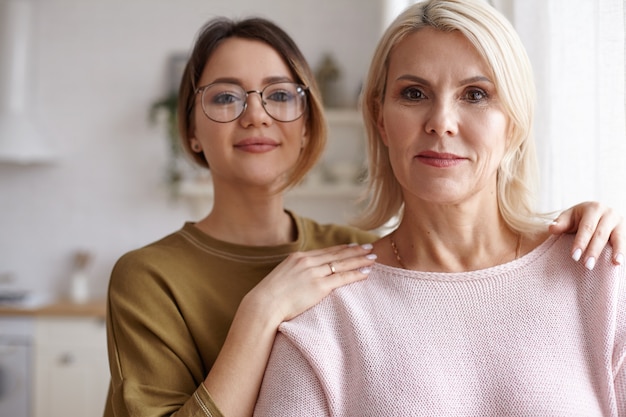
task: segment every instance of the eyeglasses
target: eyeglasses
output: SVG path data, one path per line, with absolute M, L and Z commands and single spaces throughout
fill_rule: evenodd
M 201 94 L 201 103 L 204 114 L 213 121 L 221 123 L 227 123 L 235 120 L 243 114 L 247 107 L 248 96 L 253 93 L 259 94 L 263 108 L 270 117 L 281 122 L 290 122 L 302 117 L 307 107 L 307 92 L 308 88 L 302 85 L 290 82 L 279 82 L 269 84 L 260 91 L 256 90 L 247 91 L 237 84 L 227 83 L 213 83 L 196 89 L 195 94 Z

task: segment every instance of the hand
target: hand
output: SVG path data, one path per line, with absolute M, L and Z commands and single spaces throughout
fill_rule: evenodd
M 371 243 L 363 245 L 338 245 L 330 248 L 292 253 L 255 287 L 245 298 L 246 304 L 266 313 L 270 311 L 275 314 L 274 319 L 277 325 L 283 321 L 291 319 L 305 311 L 319 302 L 335 288 L 367 278 L 370 268 L 377 256 L 371 253 L 372 247 Z
M 561 213 L 549 227 L 549 231 L 554 234 L 577 232 L 572 249 L 572 258 L 576 261 L 582 259 L 588 269 L 592 270 L 600 253 L 606 244 L 610 243 L 613 249 L 612 260 L 615 265 L 620 265 L 624 263 L 624 251 L 626 247 L 626 227 L 623 217 L 614 210 L 597 202 L 583 202 Z

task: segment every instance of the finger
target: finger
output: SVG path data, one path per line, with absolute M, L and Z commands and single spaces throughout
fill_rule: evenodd
M 601 253 L 607 244 L 614 241 L 618 242 L 618 245 L 622 244 L 620 239 L 623 234 L 623 231 L 620 232 L 620 226 L 622 219 L 614 210 L 607 208 L 597 223 L 589 241 L 587 247 L 575 242 L 574 245 L 578 244 L 580 249 L 584 255 L 582 259 L 586 267 L 590 270 L 594 268 L 596 262 L 599 258 Z M 613 262 L 615 263 L 619 253 L 619 249 L 613 252 Z
M 549 232 L 556 235 L 566 233 L 570 233 L 576 230 L 576 226 L 577 222 L 574 217 L 574 213 L 570 210 L 563 212 L 555 219 L 550 223 L 549 228 Z
M 320 266 L 323 269 L 322 274 L 326 273 L 326 276 L 342 274 L 342 273 L 356 271 L 366 275 L 369 271 L 368 267 L 370 267 L 375 261 L 377 257 L 375 254 L 369 253 L 365 255 L 346 257 L 348 258 L 339 258 Z
M 317 257 L 332 260 L 333 257 L 338 256 L 353 256 L 370 252 L 372 251 L 373 247 L 372 243 L 360 244 L 352 243 L 350 244 L 346 244 L 338 245 L 326 248 L 309 250 L 310 251 L 300 252 L 301 255 L 309 257 Z
M 623 216 L 620 216 L 620 221 L 619 226 L 615 228 L 612 232 L 609 240 L 612 246 L 612 260 L 615 265 L 623 265 L 625 260 L 626 246 L 626 225 Z
M 325 279 L 327 285 L 329 285 L 329 292 L 340 287 L 360 281 L 366 279 L 371 269 L 369 267 L 364 269 L 345 271 L 340 273 L 334 274 L 330 276 Z
M 591 201 L 578 204 L 562 212 L 553 222 L 550 226 L 550 231 L 555 234 L 566 233 L 573 233 L 578 231 L 583 226 L 590 226 L 590 232 L 588 237 L 590 238 L 596 226 L 599 222 L 601 217 L 611 209 L 598 202 Z
M 553 220 L 549 227 L 549 231 L 553 234 L 560 234 L 565 233 L 571 230 L 576 223 L 574 220 L 574 212 L 573 207 L 560 213 L 557 218 Z
M 323 264 L 327 264 L 331 262 L 337 263 L 339 261 L 356 257 L 357 258 L 362 258 L 373 250 L 373 244 L 366 243 L 368 244 L 356 245 L 346 245 L 333 251 L 327 251 L 319 253 L 316 256 L 312 257 L 314 263 L 318 265 Z M 309 255 L 309 252 L 304 253 Z
M 344 257 L 355 256 L 363 256 L 371 251 L 373 247 L 371 244 L 355 245 L 357 244 L 346 244 L 327 248 L 296 252 L 291 253 L 276 269 L 283 269 L 301 271 L 318 267 L 323 264 L 338 260 Z
M 608 242 L 610 235 L 610 231 L 606 233 L 607 224 L 609 221 L 608 217 L 603 216 L 600 220 L 594 232 L 591 236 L 587 245 L 579 242 L 574 244 L 578 250 L 573 257 L 577 260 L 581 259 L 584 263 L 587 269 L 592 270 L 602 250 Z M 577 255 L 582 253 L 584 255 L 580 257 Z M 612 225 L 610 229 L 612 229 Z
M 610 209 L 597 202 L 585 202 L 566 210 L 558 216 L 554 223 L 549 228 L 550 232 L 555 234 L 564 233 L 576 233 L 571 250 L 572 258 L 577 261 L 581 259 L 594 235 L 596 232 L 597 226 L 600 222 L 603 216 L 610 213 Z M 606 240 L 600 247 L 604 247 L 608 241 L 608 235 L 606 235 Z M 601 244 L 599 239 L 596 244 Z

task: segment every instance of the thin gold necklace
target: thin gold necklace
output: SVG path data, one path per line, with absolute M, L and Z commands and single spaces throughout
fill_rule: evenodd
M 390 241 L 391 247 L 398 263 L 402 269 L 407 269 L 404 264 L 401 258 L 396 244 L 393 238 L 393 234 L 391 235 L 390 236 Z M 522 236 L 523 235 L 519 234 L 518 235 L 515 254 L 515 259 L 518 259 L 520 257 L 521 251 L 522 240 Z

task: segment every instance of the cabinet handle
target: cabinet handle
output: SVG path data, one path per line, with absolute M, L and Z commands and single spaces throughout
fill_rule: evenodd
M 75 362 L 75 356 L 68 352 L 61 354 L 58 361 L 60 365 L 66 366 L 71 365 Z

